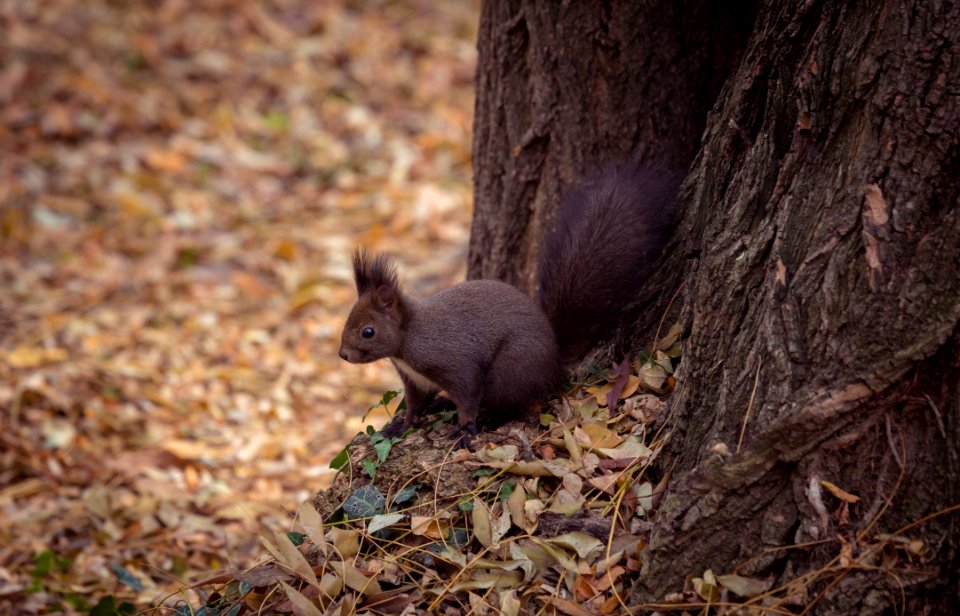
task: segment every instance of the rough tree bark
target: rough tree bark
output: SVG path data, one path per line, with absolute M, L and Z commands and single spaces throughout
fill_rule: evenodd
M 706 115 L 743 46 L 751 21 L 751 2 L 712 3 L 703 1 L 688 3 L 621 1 L 609 2 L 484 2 L 480 27 L 474 145 L 476 211 L 471 236 L 469 275 L 476 278 L 498 278 L 528 288 L 542 233 L 564 189 L 598 165 L 630 155 L 638 160 L 666 162 L 684 171 L 696 154 Z M 717 28 L 707 32 L 698 29 L 702 23 L 717 23 Z
M 592 164 L 627 155 L 690 168 L 681 196 L 684 217 L 660 273 L 642 291 L 668 299 L 683 280 L 679 311 L 685 336 L 681 386 L 673 396 L 672 477 L 644 560 L 648 599 L 680 588 L 685 575 L 733 571 L 785 581 L 828 564 L 850 543 L 855 557 L 876 537 L 932 515 L 904 534 L 923 541 L 927 552 L 893 574 L 860 566 L 812 582 L 804 599 L 820 613 L 878 613 L 900 607 L 903 587 L 909 613 L 948 610 L 960 604 L 960 515 L 934 515 L 960 502 L 960 32 L 960 7 L 955 3 L 895 1 L 855 3 L 819 0 L 740 5 L 702 2 L 693 7 L 665 1 L 610 0 L 603 3 L 487 2 L 481 19 L 474 154 L 476 185 L 470 268 L 473 277 L 495 277 L 529 287 L 539 239 L 562 190 Z M 862 497 L 841 517 L 839 502 L 819 487 L 824 479 Z M 804 549 L 773 549 L 817 541 Z

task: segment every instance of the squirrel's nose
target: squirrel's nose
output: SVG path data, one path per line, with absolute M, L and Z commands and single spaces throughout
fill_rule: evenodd
M 347 354 L 343 347 L 341 347 L 339 351 L 339 357 L 344 360 L 348 360 Z

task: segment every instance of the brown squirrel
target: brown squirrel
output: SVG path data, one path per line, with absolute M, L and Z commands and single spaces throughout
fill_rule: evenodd
M 580 185 L 563 199 L 554 230 L 547 235 L 538 271 L 540 290 L 536 301 L 511 285 L 496 280 L 470 280 L 425 298 L 408 297 L 398 286 L 396 269 L 384 255 L 369 256 L 362 248 L 354 252 L 353 265 L 358 298 L 344 326 L 339 356 L 350 363 L 365 363 L 389 357 L 403 381 L 407 410 L 403 421 L 396 418 L 381 433 L 394 437 L 418 422 L 441 389 L 446 391 L 458 409 L 458 425 L 454 432 L 465 443 L 477 430 L 477 417 L 482 407 L 488 416 L 501 419 L 513 417 L 556 392 L 562 384 L 565 368 L 574 364 L 617 327 L 637 285 L 649 274 L 669 234 L 679 177 L 664 168 L 631 164 L 611 169 Z

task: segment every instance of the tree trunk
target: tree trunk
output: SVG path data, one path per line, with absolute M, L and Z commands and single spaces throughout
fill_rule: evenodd
M 954 2 L 771 2 L 760 7 L 614 0 L 603 3 L 488 2 L 482 12 L 474 150 L 476 193 L 469 273 L 528 286 L 543 229 L 563 189 L 591 166 L 618 156 L 664 161 L 690 170 L 681 195 L 683 220 L 659 274 L 637 293 L 658 292 L 661 310 L 683 278 L 680 311 L 684 332 L 684 361 L 672 403 L 671 482 L 657 514 L 651 543 L 643 554 L 648 600 L 682 588 L 684 576 L 732 572 L 784 582 L 801 579 L 793 598 L 823 613 L 879 613 L 892 608 L 909 614 L 959 605 L 960 515 L 944 511 L 960 502 L 960 59 L 960 9 Z M 903 552 L 885 535 L 914 524 L 901 535 L 923 542 L 923 554 Z M 831 482 L 861 499 L 846 505 L 819 482 Z M 886 544 L 881 560 L 863 556 Z
M 469 274 L 471 278 L 498 278 L 529 289 L 542 233 L 558 203 L 560 194 L 592 168 L 630 156 L 640 161 L 659 161 L 684 171 L 696 155 L 707 113 L 740 53 L 752 22 L 749 2 L 714 3 L 706 2 L 684 3 L 650 0 L 604 2 L 484 2 L 480 24 L 476 111 L 474 129 L 475 213 L 470 243 Z M 714 31 L 702 32 L 702 23 L 718 24 Z

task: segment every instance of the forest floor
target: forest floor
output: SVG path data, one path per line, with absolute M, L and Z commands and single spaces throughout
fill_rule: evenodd
M 186 587 L 224 568 L 241 569 L 264 555 L 258 534 L 291 530 L 297 506 L 332 481 L 331 460 L 365 424 L 382 424 L 383 413 L 363 414 L 398 380 L 385 365 L 342 365 L 336 354 L 340 327 L 354 298 L 349 262 L 351 248 L 360 244 L 395 254 L 415 292 L 429 292 L 463 276 L 471 204 L 470 144 L 477 3 L 313 2 L 302 0 L 130 3 L 107 0 L 57 0 L 39 3 L 0 0 L 0 306 L 0 613 L 87 612 L 98 603 L 106 614 L 126 600 L 141 608 L 171 598 L 196 599 Z

